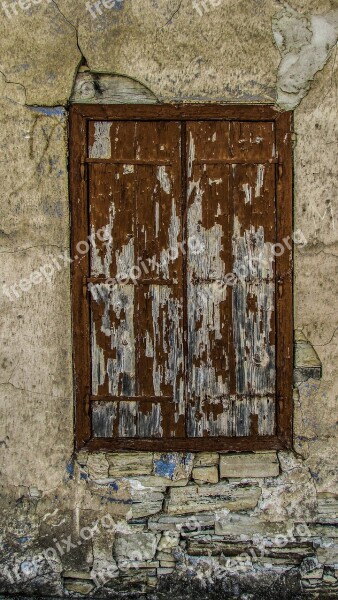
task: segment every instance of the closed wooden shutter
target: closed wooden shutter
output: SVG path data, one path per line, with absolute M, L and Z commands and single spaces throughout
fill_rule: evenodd
M 238 107 L 238 116 L 235 107 L 92 107 L 76 105 L 72 110 L 71 178 L 74 257 L 80 241 L 89 239 L 90 251 L 73 262 L 74 351 L 77 392 L 77 443 L 92 448 L 224 449 L 288 447 L 291 436 L 292 344 L 291 250 L 292 219 L 290 117 L 269 107 Z

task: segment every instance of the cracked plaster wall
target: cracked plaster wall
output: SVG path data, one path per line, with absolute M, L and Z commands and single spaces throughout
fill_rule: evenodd
M 199 100 L 242 102 L 279 102 L 282 107 L 295 107 L 295 227 L 301 229 L 309 242 L 295 255 L 295 324 L 313 344 L 323 366 L 323 379 L 300 383 L 295 399 L 295 449 L 300 458 L 288 484 L 288 466 L 284 464 L 283 475 L 262 491 L 261 505 L 271 521 L 300 518 L 303 509 L 311 520 L 321 498 L 338 496 L 336 460 L 337 436 L 337 295 L 334 288 L 338 263 L 338 212 L 335 181 L 337 174 L 336 145 L 337 66 L 334 32 L 336 2 L 330 1 L 226 0 L 200 17 L 189 0 L 125 0 L 118 9 L 104 10 L 102 17 L 92 18 L 82 1 L 43 1 L 27 10 L 18 9 L 18 16 L 0 18 L 1 42 L 0 67 L 1 145 L 1 223 L 0 228 L 1 284 L 12 285 L 60 255 L 69 248 L 69 222 L 67 156 L 67 106 L 80 63 L 94 71 L 117 73 L 137 79 L 151 90 L 160 101 Z M 73 411 L 71 361 L 70 282 L 68 266 L 63 266 L 45 281 L 11 301 L 1 293 L 0 399 L 2 408 L 0 434 L 2 509 L 9 524 L 9 538 L 30 533 L 34 543 L 21 554 L 27 557 L 39 544 L 44 516 L 55 509 L 53 497 L 58 496 L 57 509 L 64 516 L 66 528 L 79 529 L 80 520 L 107 510 L 68 471 L 73 449 Z M 123 492 L 111 512 L 116 519 L 125 517 Z M 50 594 L 61 590 L 58 577 L 51 576 Z M 92 548 L 88 548 L 88 561 L 93 560 Z M 21 556 L 14 541 L 11 550 Z M 32 499 L 37 489 L 40 500 Z

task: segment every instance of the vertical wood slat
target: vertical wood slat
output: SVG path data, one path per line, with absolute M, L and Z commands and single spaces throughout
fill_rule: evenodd
M 276 166 L 277 172 L 277 240 L 284 245 L 284 253 L 276 261 L 276 320 L 277 354 L 276 362 L 277 366 L 277 385 L 276 389 L 277 403 L 277 424 L 279 437 L 287 448 L 292 448 L 293 402 L 292 388 L 293 376 L 293 296 L 292 292 L 293 270 L 292 236 L 293 226 L 293 171 L 292 148 L 293 112 L 284 112 L 278 118 L 276 124 L 276 143 L 280 161 L 280 165 Z M 282 242 L 288 239 L 288 243 Z
M 258 411 L 259 402 L 264 403 L 264 395 L 275 392 L 275 334 L 272 320 L 274 299 L 272 293 L 273 268 L 263 266 L 263 261 L 271 258 L 271 247 L 275 241 L 275 193 L 274 166 L 266 161 L 274 160 L 275 152 L 274 123 L 214 123 L 196 122 L 188 125 L 188 177 L 189 235 L 195 235 L 205 247 L 201 256 L 194 257 L 188 249 L 188 304 L 190 308 L 189 330 L 189 385 L 190 435 L 242 435 L 250 429 L 251 416 L 248 407 Z M 222 278 L 233 271 L 238 277 L 233 286 L 222 286 Z M 264 426 L 270 435 L 274 432 L 275 423 L 274 412 L 269 409 L 269 420 Z M 228 369 L 227 388 L 219 389 L 219 380 L 225 377 Z M 229 410 L 229 393 L 232 402 L 238 402 L 238 412 Z M 257 396 L 257 402 L 247 403 L 245 399 L 247 395 Z M 232 158 L 240 164 L 225 165 L 224 161 Z M 264 424 L 259 422 L 254 428 L 261 432 Z M 256 261 L 261 251 L 264 260 Z M 251 259 L 255 262 L 246 264 L 244 259 Z M 247 423 L 240 424 L 241 414 Z M 241 267 L 247 267 L 247 273 L 242 272 Z M 218 330 L 218 312 L 220 317 L 220 326 Z M 267 419 L 263 411 L 260 418 Z M 247 165 L 241 164 L 241 160 L 247 161 Z M 195 422 L 200 419 L 200 428 Z M 226 312 L 221 308 L 227 306 Z
M 83 285 L 84 277 L 88 276 L 89 270 L 89 255 L 85 254 L 80 260 L 74 260 L 78 254 L 76 247 L 77 243 L 88 238 L 88 219 L 87 184 L 85 174 L 81 169 L 82 162 L 86 155 L 87 139 L 87 123 L 72 106 L 70 112 L 70 135 L 71 145 L 70 149 L 69 180 L 71 207 L 71 256 L 74 261 L 71 270 L 72 292 L 73 357 L 74 371 L 74 382 L 76 399 L 75 412 L 76 423 L 75 436 L 76 448 L 80 448 L 91 439 L 91 418 L 89 410 L 90 378 L 90 330 L 88 297 L 83 298 Z
M 151 423 L 154 423 L 154 434 L 169 437 L 183 434 L 184 428 L 184 404 L 182 379 L 183 367 L 181 307 L 182 301 L 182 253 L 179 246 L 182 240 L 180 161 L 179 151 L 180 123 L 90 123 L 89 152 L 97 160 L 111 158 L 119 163 L 90 164 L 90 219 L 93 238 L 98 227 L 106 229 L 108 242 L 95 245 L 92 264 L 92 275 L 114 278 L 125 273 L 128 278 L 129 268 L 141 268 L 141 277 L 119 286 L 114 282 L 98 284 L 92 276 L 96 299 L 92 303 L 93 327 L 92 345 L 94 394 L 120 397 L 117 407 L 118 433 L 123 437 L 136 437 L 151 435 Z M 128 292 L 128 298 L 133 298 L 133 319 L 123 298 Z M 103 408 L 95 408 L 95 422 L 101 427 Z M 171 401 L 162 405 L 155 400 L 172 395 Z M 133 347 L 129 337 L 124 335 L 126 324 L 135 342 Z M 135 402 L 124 402 L 123 396 L 135 396 Z M 161 164 L 165 158 L 170 159 L 168 165 L 156 165 L 157 156 Z M 123 368 L 130 364 L 130 351 L 134 357 L 132 369 Z M 143 164 L 128 163 L 140 159 Z M 152 404 L 147 400 L 151 397 L 155 398 Z
M 285 447 L 290 446 L 292 438 L 292 285 L 292 276 L 289 262 L 291 253 L 286 249 L 282 257 L 276 261 L 277 265 L 276 275 L 277 279 L 276 291 L 277 351 L 277 397 L 279 402 L 277 408 L 278 429 L 279 443 L 270 436 L 266 440 L 266 447 Z M 270 107 L 259 107 L 259 111 L 253 114 L 254 119 L 264 118 L 264 108 L 267 108 L 265 121 L 275 120 L 277 148 L 280 160 L 283 164 L 282 170 L 277 166 L 278 177 L 277 198 L 278 202 L 277 217 L 277 243 L 292 234 L 292 175 L 292 170 L 291 127 L 291 115 L 286 113 L 281 115 L 272 111 Z M 76 374 L 83 362 L 83 340 L 89 331 L 88 313 L 77 308 L 74 310 L 73 325 L 75 338 L 79 334 L 82 338 L 82 342 L 74 345 L 74 358 L 77 399 L 77 423 L 81 423 L 79 430 L 83 432 L 76 435 L 78 447 L 84 444 L 90 436 L 86 407 L 86 400 L 88 385 L 76 382 L 82 379 Z M 253 418 L 252 435 L 252 447 L 264 446 L 264 440 L 260 438 L 256 423 Z M 81 177 L 73 177 L 71 167 L 70 184 L 72 203 L 76 194 L 75 187 L 81 188 Z M 76 107 L 71 119 L 71 131 L 73 135 L 75 127 L 76 115 L 83 114 L 81 107 Z M 233 448 L 248 447 L 248 443 L 244 438 L 233 442 Z M 196 442 L 201 443 L 200 447 L 207 448 L 202 440 L 188 441 L 183 449 L 188 449 L 189 443 L 197 449 Z M 187 111 L 183 108 L 180 118 L 194 117 L 190 106 Z M 212 111 L 206 106 L 200 113 L 210 120 Z M 87 231 L 72 243 L 73 256 L 75 253 L 76 242 L 87 237 Z M 78 218 L 78 214 L 72 205 L 72 225 Z M 224 448 L 231 448 L 231 442 L 227 436 L 224 440 Z M 78 283 L 79 297 L 82 298 L 82 276 Z M 71 163 L 75 161 L 76 149 L 72 150 Z M 83 394 L 83 402 L 78 403 L 79 391 Z M 118 447 L 118 441 L 111 440 L 111 447 Z M 81 356 L 81 360 L 76 361 L 77 347 Z M 177 439 L 176 447 L 182 449 L 182 442 Z M 84 159 L 82 150 L 78 153 L 78 160 Z M 215 118 L 220 118 L 220 110 L 215 110 Z M 227 113 L 227 107 L 214 107 Z M 163 440 L 163 447 L 169 448 L 168 441 Z M 96 449 L 101 445 L 100 439 L 96 439 Z M 151 108 L 155 111 L 151 114 L 156 120 L 156 107 Z M 247 117 L 250 106 L 242 113 Z M 200 118 L 197 106 L 195 120 Z M 223 438 L 217 438 L 221 448 Z M 126 111 L 127 118 L 131 118 L 131 112 Z M 82 134 L 85 135 L 85 125 L 82 125 Z M 164 114 L 162 106 L 160 112 L 162 119 Z M 175 448 L 175 439 L 170 447 Z M 244 157 L 249 163 L 251 157 Z M 74 296 L 76 292 L 76 286 L 73 286 Z M 86 263 L 82 258 L 81 267 Z M 93 112 L 97 107 L 90 107 Z M 229 107 L 230 114 L 234 107 Z M 207 445 L 212 440 L 205 440 Z M 105 115 L 109 118 L 109 110 Z M 85 185 L 82 194 L 86 192 Z M 115 114 L 116 107 L 112 107 Z M 125 441 L 125 448 L 129 447 Z M 88 268 L 85 276 L 89 274 Z M 79 326 L 80 321 L 84 327 Z

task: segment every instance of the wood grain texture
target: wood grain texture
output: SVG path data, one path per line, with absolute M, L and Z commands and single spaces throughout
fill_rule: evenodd
M 121 398 L 117 405 L 117 435 L 121 437 L 171 437 L 184 434 L 183 335 L 182 313 L 183 309 L 182 254 L 178 249 L 182 241 L 180 167 L 180 125 L 174 122 L 140 123 L 95 122 L 89 124 L 88 151 L 91 157 L 115 160 L 119 163 L 90 163 L 89 180 L 90 223 L 93 240 L 91 257 L 92 329 L 92 395 L 108 395 Z M 99 427 L 103 420 L 102 413 L 105 409 L 109 420 L 111 405 L 96 410 L 95 415 L 101 414 Z M 170 402 L 161 405 L 161 396 L 170 397 Z M 97 231 L 104 231 L 98 240 Z M 116 283 L 123 278 L 123 286 Z M 123 402 L 123 397 L 129 397 L 128 402 Z M 153 397 L 153 403 L 146 400 Z M 95 436 L 100 433 L 94 429 Z
M 268 410 L 250 412 L 243 400 L 244 396 L 263 397 L 275 393 L 274 259 L 271 249 L 275 241 L 275 186 L 274 165 L 264 162 L 275 158 L 274 122 L 255 123 L 249 122 L 196 122 L 187 124 L 188 164 L 188 238 L 194 238 L 197 247 L 188 248 L 188 374 L 189 436 L 242 435 L 258 432 L 272 435 L 275 431 L 275 410 L 270 396 Z M 239 409 L 230 410 L 232 394 L 236 394 Z M 223 161 L 237 156 L 241 163 L 229 165 Z M 249 166 L 240 161 L 263 161 Z M 229 274 L 234 275 L 230 285 L 226 284 Z
M 137 81 L 132 80 L 128 77 L 116 76 L 103 73 L 96 73 L 84 72 L 77 75 L 72 96 L 70 101 L 73 103 L 100 104 L 153 104 L 157 103 L 157 99 L 151 91 Z
M 76 448 L 82 447 L 91 438 L 91 419 L 88 398 L 90 391 L 90 337 L 89 308 L 87 300 L 83 296 L 83 280 L 89 271 L 89 255 L 84 255 L 81 261 L 73 261 L 71 271 L 72 293 L 73 358 L 75 395 L 76 397 L 75 412 L 76 425 L 75 436 Z M 87 141 L 86 130 L 86 122 L 76 112 L 71 110 L 70 115 L 70 138 L 71 142 L 70 155 L 69 178 L 71 206 L 71 257 L 78 256 L 77 242 L 87 239 L 88 229 L 87 183 L 81 172 L 81 163 L 86 154 Z
M 207 103 L 185 104 L 159 104 L 150 106 L 139 104 L 125 104 L 123 107 L 115 105 L 83 104 L 75 103 L 72 106 L 72 110 L 88 120 L 128 120 L 132 121 L 173 120 L 189 121 L 216 120 L 245 121 L 249 122 L 262 121 L 274 121 L 282 114 L 280 109 L 271 105 L 255 104 L 217 104 Z
M 284 243 L 285 250 L 281 256 L 277 257 L 276 264 L 276 326 L 277 348 L 277 386 L 276 390 L 277 402 L 277 421 L 278 433 L 286 447 L 292 448 L 293 400 L 292 388 L 293 374 L 293 296 L 292 292 L 293 276 L 293 248 L 291 239 L 293 228 L 293 171 L 292 148 L 293 112 L 286 112 L 279 116 L 276 126 L 276 145 L 281 164 L 277 168 L 277 212 L 276 227 L 278 240 L 288 240 L 288 244 Z
M 90 450 L 109 449 L 178 450 L 253 450 L 290 447 L 292 439 L 292 202 L 292 116 L 271 106 L 221 105 L 92 106 L 74 104 L 71 109 L 71 152 L 72 248 L 75 254 L 77 242 L 100 229 L 104 233 L 99 238 L 94 234 L 91 253 L 73 267 L 73 296 L 74 364 L 76 388 L 77 446 Z M 154 268 L 143 271 L 137 281 L 116 281 L 116 277 L 136 265 L 147 265 L 152 259 Z M 274 256 L 273 247 L 287 238 L 288 242 L 280 255 Z M 93 292 L 84 297 L 84 284 Z

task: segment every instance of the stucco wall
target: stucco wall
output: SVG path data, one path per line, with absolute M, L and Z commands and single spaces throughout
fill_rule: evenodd
M 1 271 L 0 420 L 2 547 L 0 574 L 1 590 L 10 593 L 62 595 L 72 592 L 106 594 L 125 589 L 164 597 L 167 576 L 178 598 L 180 578 L 191 581 L 192 594 L 219 593 L 228 588 L 230 597 L 265 597 L 292 598 L 303 592 L 336 597 L 338 568 L 337 522 L 338 518 L 336 399 L 337 395 L 337 299 L 338 215 L 335 189 L 337 72 L 336 59 L 337 3 L 333 1 L 223 0 L 194 5 L 190 0 L 123 0 L 93 16 L 82 0 L 26 1 L 6 10 L 0 6 L 1 61 L 1 218 L 0 233 Z M 295 229 L 301 229 L 308 243 L 295 251 L 295 325 L 312 343 L 322 363 L 322 380 L 310 379 L 299 384 L 295 392 L 294 451 L 260 461 L 255 476 L 248 477 L 255 455 L 243 457 L 243 470 L 232 470 L 224 464 L 225 456 L 148 456 L 124 458 L 119 455 L 73 456 L 73 408 L 69 252 L 69 228 L 67 107 L 79 68 L 123 75 L 141 82 L 160 101 L 217 101 L 278 103 L 281 108 L 295 108 Z M 116 564 L 122 568 L 106 587 L 95 587 L 95 577 Z M 225 560 L 255 546 L 256 557 L 245 565 Z M 83 540 L 81 528 L 103 518 L 91 539 Z M 278 549 L 261 555 L 255 533 Z M 122 559 L 134 551 L 133 564 L 123 571 Z M 277 544 L 276 534 L 286 534 L 286 547 Z M 39 272 L 33 285 L 26 282 L 33 272 Z M 197 516 L 190 530 L 186 514 Z M 72 548 L 60 542 L 71 534 Z M 191 512 L 182 511 L 188 496 Z M 161 575 L 164 582 L 153 592 Z M 205 472 L 192 471 L 204 466 Z

